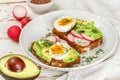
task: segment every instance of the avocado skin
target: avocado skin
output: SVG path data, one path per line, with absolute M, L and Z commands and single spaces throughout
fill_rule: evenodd
M 36 76 L 29 78 L 23 78 L 19 79 L 21 78 L 16 78 L 10 77 L 6 75 L 1 72 L 0 73 L 5 79 L 6 80 L 35 80 L 35 77 L 36 79 L 39 75 L 39 74 Z M 39 66 L 39 68 L 40 68 L 40 67 Z
M 40 71 L 38 75 L 32 77 L 26 78 L 18 78 L 12 77 L 5 75 L 1 70 L 0 73 L 5 79 L 6 80 L 35 80 L 35 77 L 36 79 L 39 75 L 41 71 Z M 31 61 L 35 64 L 38 65 L 30 59 L 22 55 L 18 54 L 8 54 L 8 55 L 1 57 L 0 60 L 6 57 L 7 56 L 14 55 L 12 56 L 17 55 L 18 55 L 30 60 Z M 39 66 L 36 67 L 40 70 L 41 70 L 41 67 Z

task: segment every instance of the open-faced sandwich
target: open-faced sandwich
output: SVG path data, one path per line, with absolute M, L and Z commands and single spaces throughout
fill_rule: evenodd
M 97 47 L 98 46 L 102 44 L 103 40 L 102 32 L 96 27 L 94 26 L 94 22 L 90 21 L 81 20 L 73 18 L 74 17 L 64 16 L 66 17 L 61 17 L 57 19 L 54 23 L 54 27 L 52 31 L 54 35 L 55 34 L 64 40 L 71 46 L 80 53 L 84 53 L 92 49 Z
M 61 39 L 58 37 L 54 35 L 48 35 L 50 36 L 46 36 L 46 37 L 34 42 L 33 43 L 31 47 L 32 52 L 34 56 L 35 56 L 42 62 L 48 65 L 54 66 L 57 67 L 66 67 L 71 66 L 75 64 L 78 64 L 80 61 L 80 57 L 78 52 L 74 49 L 68 45 L 66 41 Z

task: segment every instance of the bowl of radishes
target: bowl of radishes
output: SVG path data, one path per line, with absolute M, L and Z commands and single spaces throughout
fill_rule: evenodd
M 35 0 L 37 1 L 33 0 L 26 0 L 26 2 L 30 9 L 35 13 L 44 13 L 50 10 L 51 7 L 52 9 L 53 4 L 53 0 L 48 0 L 46 3 L 46 0 Z M 34 3 L 33 4 L 33 2 L 34 2 Z M 44 3 L 43 4 L 43 2 L 44 2 Z

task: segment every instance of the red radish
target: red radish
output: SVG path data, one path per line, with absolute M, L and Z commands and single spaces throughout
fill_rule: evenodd
M 16 20 L 20 21 L 25 17 L 27 16 L 27 12 L 26 8 L 20 5 L 16 5 L 13 9 L 12 14 L 13 12 L 13 15 Z
M 9 29 L 8 27 L 7 33 L 8 37 L 14 41 L 18 42 L 19 40 L 19 38 L 21 30 L 19 26 L 15 25 L 11 26 Z
M 77 45 L 84 46 L 88 46 L 90 43 L 90 41 L 87 41 L 87 40 L 75 37 L 74 40 L 74 41 Z
M 74 37 L 71 33 L 67 35 L 68 40 L 72 42 L 74 42 Z
M 95 40 L 96 39 L 93 39 L 89 36 L 83 33 L 81 33 L 81 34 L 85 40 L 87 40 L 91 42 Z
M 21 22 L 21 27 L 24 28 L 24 27 L 30 20 L 30 18 L 26 17 L 22 19 Z
M 71 33 L 74 37 L 81 38 L 82 38 L 82 36 L 73 30 L 72 29 Z
M 60 39 L 57 35 L 56 37 L 56 42 L 59 42 L 60 40 Z

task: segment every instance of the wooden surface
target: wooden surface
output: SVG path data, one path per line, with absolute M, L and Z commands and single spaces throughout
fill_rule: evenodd
M 24 54 L 19 45 L 19 43 L 17 43 L 9 39 L 7 35 L 7 30 L 10 26 L 15 25 L 19 25 L 20 27 L 20 23 L 13 18 L 12 13 L 12 8 L 16 5 L 22 5 L 26 7 L 28 12 L 28 16 L 32 18 L 34 18 L 41 15 L 42 14 L 36 14 L 31 11 L 28 7 L 25 2 L 23 3 L 17 3 L 11 4 L 11 1 L 10 4 L 0 4 L 0 57 L 3 57 L 1 56 L 13 53 L 21 54 L 25 55 Z M 54 80 L 58 77 L 63 75 L 61 74 L 67 73 L 65 72 L 54 71 L 44 68 L 43 67 L 40 75 L 36 80 L 42 79 L 43 80 L 47 80 L 52 79 L 50 80 Z M 5 79 L 1 76 L 0 75 L 0 80 L 4 80 Z

